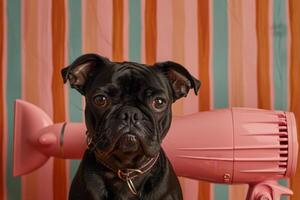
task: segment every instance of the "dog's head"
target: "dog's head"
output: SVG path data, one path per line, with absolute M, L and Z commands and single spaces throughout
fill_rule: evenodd
M 200 82 L 196 79 L 182 66 L 174 62 L 167 62 L 157 63 L 151 66 L 132 62 L 112 62 L 101 56 L 94 54 L 87 54 L 78 58 L 69 66 L 62 70 L 62 74 L 64 82 L 69 81 L 70 85 L 84 95 L 86 101 L 85 118 L 89 136 L 91 137 L 96 149 L 108 158 L 113 159 L 117 162 L 119 166 L 130 165 L 143 157 L 153 157 L 160 151 L 160 145 L 170 126 L 172 113 L 171 112 L 171 104 L 177 100 L 187 95 L 190 89 L 193 89 L 196 95 L 200 86 Z

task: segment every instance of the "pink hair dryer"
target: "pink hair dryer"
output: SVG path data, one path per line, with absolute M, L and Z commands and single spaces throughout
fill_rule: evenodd
M 298 148 L 296 124 L 293 113 L 288 112 L 243 108 L 232 108 L 198 113 L 183 117 L 174 118 L 168 134 L 163 143 L 163 147 L 173 165 L 178 176 L 218 183 L 232 184 L 245 183 L 250 185 L 246 199 L 251 200 L 271 199 L 278 200 L 282 194 L 292 195 L 292 191 L 288 188 L 278 185 L 276 180 L 294 175 L 296 169 Z M 13 171 L 15 176 L 24 175 L 42 166 L 51 156 L 72 159 L 80 159 L 87 147 L 84 123 L 61 123 L 53 124 L 52 120 L 40 108 L 21 100 L 17 100 L 15 106 L 14 155 L 14 167 Z

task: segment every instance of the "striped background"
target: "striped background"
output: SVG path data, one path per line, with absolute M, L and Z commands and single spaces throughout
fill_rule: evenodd
M 0 194 L 3 199 L 16 200 L 20 199 L 37 200 L 66 200 L 69 185 L 78 165 L 78 161 L 51 159 L 40 169 L 26 176 L 16 178 L 12 177 L 13 101 L 17 98 L 22 98 L 37 105 L 43 109 L 57 122 L 68 120 L 75 122 L 83 120 L 82 110 L 84 103 L 81 96 L 75 91 L 63 85 L 59 70 L 83 53 L 94 52 L 116 61 L 127 60 L 150 63 L 166 60 L 171 60 L 181 63 L 203 82 L 198 98 L 192 94 L 174 105 L 175 114 L 182 115 L 209 109 L 236 106 L 256 107 L 270 109 L 292 110 L 295 114 L 299 128 L 300 125 L 300 0 L 294 0 L 180 0 L 63 0 L 0 0 L 0 149 Z M 180 178 L 186 200 L 204 199 L 229 200 L 239 200 L 245 197 L 246 185 L 227 186 L 196 181 Z M 300 199 L 300 163 L 297 175 L 288 181 L 279 181 L 283 184 L 289 184 L 294 191 L 293 200 Z

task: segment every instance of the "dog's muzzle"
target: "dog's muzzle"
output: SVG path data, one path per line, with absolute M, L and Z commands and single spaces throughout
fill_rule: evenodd
M 136 135 L 132 134 L 125 134 L 118 140 L 117 147 L 118 149 L 124 153 L 126 153 L 135 152 L 139 150 L 140 144 L 139 140 Z

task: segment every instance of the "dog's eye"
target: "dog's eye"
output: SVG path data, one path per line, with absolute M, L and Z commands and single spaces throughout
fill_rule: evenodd
M 104 107 L 108 105 L 108 98 L 106 96 L 102 95 L 98 95 L 94 97 L 94 102 L 97 106 L 102 107 Z
M 158 97 L 156 97 L 152 102 L 152 107 L 155 111 L 159 112 L 164 110 L 166 107 L 167 106 L 166 101 L 165 99 Z

